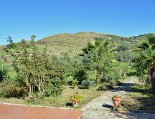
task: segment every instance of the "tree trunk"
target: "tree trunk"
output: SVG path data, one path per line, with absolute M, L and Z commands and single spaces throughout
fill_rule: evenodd
M 154 94 L 155 92 L 155 67 L 154 65 L 151 69 L 150 67 L 150 74 L 151 80 L 152 90 Z
M 32 91 L 31 85 L 29 85 L 29 95 L 28 93 L 29 97 L 31 97 Z

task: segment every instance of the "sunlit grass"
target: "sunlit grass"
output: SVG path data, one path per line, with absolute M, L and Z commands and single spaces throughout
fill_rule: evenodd
M 62 92 L 62 94 L 58 96 L 53 96 L 40 98 L 30 99 L 32 100 L 28 99 L 24 99 L 10 98 L 0 98 L 1 103 L 2 102 L 9 103 L 19 104 L 34 105 L 44 106 L 61 107 L 66 107 L 66 104 L 70 102 L 70 97 L 74 94 L 75 90 L 77 92 L 78 90 L 78 94 L 83 97 L 82 101 L 80 105 L 80 106 L 87 103 L 88 102 L 93 99 L 101 95 L 102 93 L 98 91 L 97 92 L 95 88 L 94 88 L 87 90 L 89 89 L 76 89 L 76 90 L 69 87 L 65 87 L 65 88 Z

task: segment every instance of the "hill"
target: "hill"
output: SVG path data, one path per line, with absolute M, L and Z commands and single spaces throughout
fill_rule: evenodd
M 6 47 L 0 45 L 0 50 L 2 50 Z
M 127 49 L 132 49 L 138 45 L 143 39 L 147 39 L 150 36 L 155 35 L 155 33 L 143 34 L 143 35 L 128 37 L 124 37 L 116 35 L 107 34 L 103 33 L 89 32 L 81 32 L 73 34 L 67 33 L 59 34 L 51 36 L 46 37 L 38 41 L 37 42 L 40 49 L 41 49 L 42 51 L 46 44 L 50 52 L 48 53 L 52 55 L 54 55 L 52 54 L 59 56 L 62 54 L 60 53 L 68 53 L 70 57 L 75 56 L 82 52 L 81 48 L 82 49 L 86 46 L 88 42 L 92 42 L 93 40 L 98 39 L 104 40 L 106 39 L 111 40 L 117 43 L 117 45 L 121 46 L 125 46 L 129 48 Z M 0 46 L 0 54 L 3 54 L 1 53 L 4 47 L 5 46 Z M 15 43 L 18 44 L 20 43 Z
M 127 40 L 128 38 L 123 37 L 115 35 L 111 35 L 107 34 L 92 32 L 78 32 L 80 33 L 71 34 L 67 33 L 54 35 L 55 36 L 50 36 L 42 39 L 38 41 L 38 43 L 40 47 L 40 48 L 44 48 L 43 47 L 46 43 L 48 47 L 48 49 L 52 50 L 50 52 L 56 55 L 60 55 L 63 52 L 67 52 L 71 56 L 75 56 L 80 53 L 81 53 L 81 49 L 85 47 L 87 44 L 87 43 L 92 41 L 97 38 L 104 39 L 114 40 L 116 41 Z

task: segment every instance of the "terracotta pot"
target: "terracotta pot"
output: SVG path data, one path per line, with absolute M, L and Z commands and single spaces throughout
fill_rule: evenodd
M 77 102 L 72 102 L 72 103 L 74 107 L 78 107 L 79 105 L 79 103 Z
M 121 97 L 114 97 L 112 98 L 114 105 L 114 107 L 118 108 L 119 107 L 120 107 L 122 99 Z

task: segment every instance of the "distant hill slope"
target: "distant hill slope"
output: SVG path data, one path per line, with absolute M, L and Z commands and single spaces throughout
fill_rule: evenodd
M 0 45 L 0 50 L 5 48 L 5 47 Z
M 38 41 L 39 46 L 42 47 L 43 47 L 46 42 L 48 46 L 48 50 L 49 48 L 53 54 L 60 55 L 60 53 L 65 52 L 66 52 L 70 55 L 72 56 L 76 56 L 77 54 L 81 53 L 81 49 L 85 47 L 86 47 L 87 43 L 92 41 L 97 38 L 104 39 L 114 40 L 117 41 L 126 40 L 129 38 L 121 37 L 116 35 L 112 35 L 100 33 L 92 32 L 78 32 L 80 33 L 71 34 L 67 33 L 61 34 L 56 35 L 47 37 L 42 39 Z
M 86 43 L 91 40 L 94 40 L 96 38 L 103 38 L 110 39 L 121 40 L 123 37 L 115 35 L 103 34 L 104 33 L 89 32 L 78 32 L 80 33 L 70 34 L 69 33 L 59 34 L 55 35 L 44 38 L 38 41 L 41 42 L 49 42 L 47 43 L 52 42 L 58 41 L 57 42 L 64 40 L 62 41 L 69 41 L 67 40 L 74 41 L 81 41 L 81 40 L 85 43 Z
M 118 45 L 124 45 L 129 46 L 130 49 L 132 49 L 136 47 L 141 41 L 143 39 L 147 39 L 149 36 L 154 35 L 155 37 L 155 33 L 143 34 L 143 35 L 128 37 L 124 37 L 116 35 L 104 34 L 105 33 L 87 32 L 78 32 L 80 33 L 71 34 L 67 33 L 59 34 L 47 37 L 42 39 L 38 41 L 37 40 L 38 45 L 41 50 L 47 45 L 47 46 L 49 50 L 49 54 L 51 55 L 55 54 L 54 55 L 60 56 L 62 52 L 63 53 L 68 53 L 69 56 L 75 56 L 82 52 L 81 48 L 82 49 L 87 46 L 88 42 L 90 42 L 97 38 L 102 40 L 106 39 L 111 40 L 115 42 L 117 42 Z M 5 46 L 0 46 L 0 54 L 2 54 L 2 50 L 4 47 Z M 18 44 L 20 43 L 15 43 Z

